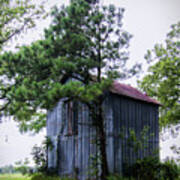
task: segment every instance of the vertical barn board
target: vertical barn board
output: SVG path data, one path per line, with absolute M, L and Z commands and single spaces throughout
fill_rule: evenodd
M 131 116 L 132 110 L 130 109 L 132 101 L 131 103 L 131 99 L 130 98 L 127 102 L 127 115 L 128 129 L 127 127 L 128 134 L 127 139 L 128 137 L 127 143 L 127 147 L 128 161 L 128 165 L 130 165 L 131 161 L 131 148 L 130 133 L 131 129 L 132 131 L 131 122 Z
M 113 172 L 117 172 L 117 168 L 116 167 L 118 166 L 116 166 L 118 154 L 117 155 L 118 151 L 118 141 L 117 143 L 118 135 L 118 123 L 119 125 L 118 121 L 119 107 L 119 103 L 117 98 L 113 98 L 113 109 L 116 109 L 116 111 L 117 112 L 113 113 L 113 124 L 114 126 L 112 134 L 113 134 L 113 145 L 112 154 L 114 155 L 112 159 L 112 163 L 114 163 L 109 165 L 113 167 Z
M 143 103 L 141 106 L 142 106 L 143 117 L 142 122 L 141 133 L 143 131 L 146 125 L 147 118 L 146 107 Z M 144 145 L 144 141 L 142 141 L 143 145 L 142 152 L 141 151 L 142 155 L 142 159 L 143 158 L 145 157 L 145 153 L 146 153 Z
M 67 175 L 72 175 L 73 171 L 73 156 L 72 145 L 73 137 L 69 137 L 65 136 L 67 137 L 62 137 L 60 138 L 59 149 L 59 154 L 60 152 L 59 157 L 60 159 L 59 164 L 60 162 L 59 167 L 59 174 L 64 176 Z
M 151 133 L 153 133 L 153 134 L 150 138 L 150 147 L 152 147 L 152 148 L 150 152 L 151 155 L 153 155 L 153 151 L 154 147 L 155 147 L 153 141 L 154 143 L 155 135 L 155 131 L 154 133 L 155 127 L 155 123 L 154 110 L 152 105 L 151 110 L 150 118 L 151 120 Z
M 81 142 L 81 176 L 82 180 L 85 180 L 86 174 L 86 166 L 85 161 L 86 157 L 87 153 L 86 155 L 86 148 L 88 147 L 85 147 L 85 143 L 86 137 L 85 138 L 86 134 L 85 129 L 86 127 L 85 114 L 84 110 L 85 112 L 85 108 L 84 104 L 82 104 L 81 119 L 81 124 L 82 122 L 81 127 L 82 131 L 81 129 L 82 134 L 80 135 L 82 135 Z
M 115 172 L 116 170 L 116 160 L 115 160 L 117 155 L 116 154 L 117 150 L 116 152 L 117 146 L 117 139 L 116 139 L 118 132 L 117 128 L 118 124 L 118 121 L 117 117 L 118 119 L 117 113 L 113 113 L 115 112 L 111 113 L 113 114 L 113 118 L 111 122 L 110 122 L 108 127 L 107 128 L 109 132 L 108 135 L 109 133 L 109 143 L 111 144 L 108 144 L 109 148 L 109 152 L 106 153 L 112 155 L 109 158 L 109 163 L 108 161 L 110 169 L 111 172 Z M 118 106 L 116 99 L 117 98 L 112 97 L 112 106 L 113 112 L 116 107 L 118 110 L 117 104 Z M 118 112 L 117 110 L 116 112 Z
M 58 156 L 59 159 L 58 162 L 59 162 L 58 167 L 58 171 L 60 175 L 62 175 L 64 171 L 64 154 L 63 143 L 64 145 L 63 141 L 63 137 L 61 136 L 60 135 L 59 140 L 58 146 L 59 144 L 58 149 L 59 158 Z
M 89 114 L 88 109 L 85 105 L 84 110 L 84 120 L 85 124 L 84 129 L 84 149 L 85 151 L 84 162 L 85 178 L 86 179 L 88 178 L 89 164 L 90 149 L 90 145 L 89 140 L 90 139 L 89 134 L 90 127 L 89 124 L 90 126 L 89 121 Z
M 85 107 L 86 106 L 82 105 L 82 109 L 81 114 L 82 119 L 81 124 L 82 122 L 81 126 L 82 130 L 82 142 L 81 140 L 82 144 L 81 143 L 82 153 L 81 152 L 82 159 L 81 161 L 82 165 L 81 163 L 82 172 L 81 170 L 82 174 L 82 179 L 85 179 L 86 177 L 86 170 L 87 166 L 86 162 L 86 158 L 88 154 L 87 153 L 87 149 L 88 149 L 85 145 L 86 139 L 87 141 L 86 134 L 86 125 L 87 127 L 86 123 L 85 118 L 86 120 L 85 113 Z
M 125 166 L 124 166 L 126 162 L 125 155 L 125 150 L 126 142 L 125 144 L 126 140 L 125 142 L 126 136 L 126 126 L 125 121 L 126 121 L 125 117 L 126 119 L 125 110 L 126 109 L 125 106 L 123 97 L 119 97 L 121 98 L 121 111 L 122 113 L 120 115 L 121 129 L 121 133 L 120 131 L 121 135 L 121 143 L 122 141 L 121 145 L 122 153 L 121 151 L 122 161 L 122 171 L 124 171 Z
M 143 109 L 143 124 L 142 131 L 146 128 L 148 119 L 147 107 L 146 104 L 144 104 L 142 105 Z M 142 156 L 143 158 L 147 156 L 147 153 L 145 145 L 146 147 L 146 141 L 147 140 L 143 141 L 143 145 Z M 145 135 L 145 137 L 147 133 L 146 131 Z
M 114 102 L 114 99 L 110 98 L 110 96 L 109 96 L 105 99 L 104 106 L 105 123 L 106 135 L 106 145 L 107 143 L 106 147 L 107 159 L 109 171 L 112 173 L 114 172 L 114 127 L 113 114 L 113 110 L 112 110 Z
M 155 112 L 155 117 L 154 115 L 155 119 L 155 136 L 156 138 L 155 143 L 155 149 L 159 149 L 159 127 L 158 118 L 159 120 L 158 113 L 158 108 L 157 104 L 154 108 Z M 159 158 L 159 151 L 157 155 L 158 155 Z
M 90 117 L 88 109 L 87 108 L 87 113 L 86 111 L 88 118 L 87 117 L 89 125 L 88 128 L 88 143 L 87 141 L 88 149 L 88 168 L 87 177 L 90 178 L 90 174 L 91 162 L 91 158 L 90 160 L 91 154 L 91 128 L 92 126 L 91 117 Z
M 114 142 L 116 142 L 115 149 L 114 148 L 115 153 L 114 164 L 115 167 L 114 172 L 120 174 L 122 170 L 122 152 L 121 141 L 122 141 L 120 137 L 121 129 L 121 119 L 120 119 L 122 111 L 121 99 L 116 97 L 116 113 L 115 112 L 114 115 L 115 118 L 115 113 L 116 115 L 117 114 L 115 119 L 113 120 L 117 122 L 114 124 L 116 124 L 114 129 L 116 129 L 116 133 L 114 137 Z
M 68 139 L 68 148 L 67 153 L 68 151 L 67 155 L 68 167 L 68 174 L 72 175 L 73 174 L 74 166 L 73 161 L 74 163 L 73 158 L 74 160 L 73 153 L 74 149 L 73 142 L 73 136 L 69 136 Z
M 151 108 L 151 104 L 147 104 L 146 109 L 147 107 L 147 116 L 148 114 L 147 121 L 147 128 L 148 126 L 147 133 L 147 138 L 146 147 L 146 151 L 145 155 L 148 156 L 150 156 L 150 150 L 151 146 L 150 148 L 150 143 L 149 140 L 150 142 L 151 131 L 154 130 L 150 128 L 152 128 L 151 123 L 151 119 L 152 121 L 151 116 L 151 114 L 150 116 L 152 109 Z
M 155 150 L 156 152 L 156 145 L 155 144 L 157 135 L 156 134 L 156 123 L 158 123 L 156 120 L 156 116 L 155 118 L 156 114 L 155 111 L 156 107 L 153 107 L 152 111 L 153 115 L 153 132 L 154 136 L 153 134 L 153 140 L 152 145 L 153 143 L 153 152 L 152 152 L 153 154 Z
M 57 134 L 56 135 L 57 129 L 57 105 L 53 110 L 53 120 L 54 118 L 53 125 L 53 135 L 56 136 Z
M 129 166 L 130 160 L 130 149 L 128 140 L 130 136 L 130 118 L 129 103 L 129 98 L 126 102 L 125 100 L 126 106 L 126 112 L 125 110 L 126 114 L 126 134 L 127 132 L 126 139 L 126 153 L 127 163 Z
M 74 173 L 78 173 L 79 169 L 78 168 L 78 158 L 79 154 L 78 149 L 78 136 L 77 134 L 74 138 L 74 171 L 77 171 Z
M 150 144 L 152 148 L 151 151 L 152 156 L 154 153 L 155 152 L 153 152 L 155 148 L 155 144 L 154 143 L 156 138 L 155 135 L 155 127 L 156 121 L 155 123 L 156 119 L 154 116 L 155 114 L 154 107 L 152 107 L 151 110 L 151 120 L 152 118 L 151 125 L 151 133 L 153 133 L 153 136 L 151 136 L 151 140 Z
M 57 120 L 57 106 L 55 106 L 55 107 L 52 111 L 48 111 L 47 120 L 47 136 L 50 137 L 50 138 L 52 142 L 54 147 L 53 150 L 48 150 L 48 167 L 51 168 L 55 168 L 56 166 L 57 158 L 56 154 L 57 156 L 56 150 L 57 152 L 57 136 L 56 132 Z
M 49 111 L 48 110 L 47 117 L 47 127 L 46 125 L 47 131 L 47 136 L 51 137 L 51 125 L 52 117 L 51 119 L 52 113 Z M 48 166 L 49 168 L 52 167 L 53 163 L 52 162 L 52 153 L 49 149 L 48 151 Z
M 137 131 L 138 137 L 140 140 L 141 136 L 141 133 L 143 125 L 143 115 L 142 104 L 138 103 L 137 108 L 138 115 L 137 122 Z M 142 150 L 140 149 L 138 149 L 138 159 L 142 159 Z
M 140 130 L 141 116 L 141 110 L 139 102 L 136 102 L 135 111 L 135 129 L 137 140 L 141 139 L 140 138 Z M 140 158 L 140 151 L 137 147 L 135 155 L 135 160 Z
M 141 108 L 142 115 L 141 120 L 140 134 L 141 133 L 142 133 L 143 127 L 144 129 L 145 120 L 146 116 L 145 118 L 145 111 L 144 104 L 140 104 Z M 142 159 L 144 156 L 144 149 L 143 147 L 140 151 L 140 158 Z M 142 138 L 142 134 L 141 135 Z M 142 143 L 143 143 L 143 142 L 142 141 Z
M 56 135 L 59 135 L 61 133 L 62 125 L 62 105 L 63 101 L 61 100 L 60 100 L 57 105 L 57 113 L 56 111 L 57 115 L 56 114 L 57 118 L 57 128 Z
M 133 106 L 134 102 L 133 101 L 129 99 L 128 108 L 129 116 L 128 120 L 129 124 L 129 139 L 130 137 L 130 131 L 134 131 L 133 122 L 134 121 L 133 114 Z M 133 145 L 132 147 L 133 143 L 131 140 L 128 147 L 129 151 L 129 163 L 131 166 L 133 159 Z
M 81 126 L 82 122 L 82 104 L 79 105 L 78 118 L 78 167 L 77 165 L 78 169 L 78 173 L 79 172 L 78 176 L 81 180 L 82 172 L 82 124 Z
M 152 123 L 153 120 L 151 115 L 153 114 L 151 114 L 152 110 L 152 106 L 150 105 L 148 109 L 148 117 L 149 115 L 148 119 L 149 117 L 148 123 L 148 127 L 149 127 L 148 131 L 148 135 L 147 150 L 147 156 L 150 156 L 151 152 L 151 147 L 152 149 L 151 142 L 151 132 L 153 132 L 153 128 Z
M 125 167 L 129 162 L 128 161 L 128 156 L 129 156 L 127 152 L 128 150 L 127 145 L 128 131 L 129 127 L 128 126 L 128 113 L 127 109 L 128 111 L 127 102 L 124 98 L 123 96 L 122 100 L 123 99 L 124 114 L 124 120 L 123 118 L 124 124 L 124 138 L 123 136 L 124 140 L 124 147 L 123 156 L 124 160 L 123 162 Z
M 153 139 L 153 143 L 152 141 L 153 145 L 153 154 L 155 154 L 155 151 L 156 153 L 158 149 L 159 151 L 159 127 L 158 118 L 158 114 L 157 110 L 158 112 L 158 108 L 159 107 L 155 106 L 153 107 L 153 111 L 152 111 L 154 115 L 153 116 L 153 132 L 154 134 Z M 157 154 L 158 156 L 160 155 L 158 154 Z
M 136 127 L 136 122 L 135 111 L 136 101 L 132 101 L 131 110 L 132 108 L 132 115 L 131 113 L 132 118 L 131 122 L 132 124 L 132 128 L 136 136 L 136 129 L 135 131 Z M 136 157 L 135 153 L 136 155 L 135 150 L 134 143 L 135 143 L 137 142 L 132 142 L 133 146 L 131 149 L 131 156 L 132 160 L 131 158 L 131 163 L 132 165 L 135 161 L 135 155 Z
M 94 171 L 96 167 L 95 166 L 94 158 L 97 154 L 96 139 L 96 134 L 97 134 L 95 126 L 93 126 L 93 121 L 91 117 L 90 119 L 90 124 L 92 124 L 90 127 L 90 134 L 89 143 L 90 141 L 89 150 L 89 177 L 95 176 Z
M 56 165 L 57 159 L 57 152 L 56 154 L 57 148 L 57 140 L 56 136 L 53 136 L 51 139 L 52 142 L 54 147 L 53 150 L 49 151 L 51 152 L 51 166 L 49 167 L 56 168 L 57 163 Z

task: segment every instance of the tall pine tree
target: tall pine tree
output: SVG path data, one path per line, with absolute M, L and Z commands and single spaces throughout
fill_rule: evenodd
M 6 115 L 12 115 L 18 122 L 22 131 L 33 130 L 37 132 L 45 125 L 46 110 L 53 108 L 60 98 L 66 97 L 70 100 L 76 100 L 88 106 L 95 126 L 97 127 L 97 137 L 100 151 L 101 163 L 101 179 L 105 179 L 108 174 L 105 133 L 104 126 L 104 121 L 102 105 L 104 98 L 104 93 L 111 85 L 114 79 L 128 77 L 137 70 L 138 65 L 133 66 L 132 69 L 127 69 L 125 65 L 129 55 L 128 48 L 131 35 L 122 29 L 122 20 L 124 9 L 115 7 L 114 5 L 104 6 L 100 6 L 98 1 L 72 0 L 69 6 L 65 7 L 63 6 L 59 9 L 55 7 L 52 13 L 53 20 L 49 28 L 45 30 L 44 39 L 33 43 L 29 46 L 22 46 L 17 53 L 8 52 L 3 54 L 0 58 L 0 74 L 1 78 L 0 85 L 0 93 L 3 104 L 0 109 Z M 65 82 L 68 77 L 69 81 Z

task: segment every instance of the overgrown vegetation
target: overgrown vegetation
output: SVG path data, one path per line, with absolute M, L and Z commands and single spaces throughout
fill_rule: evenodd
M 145 180 L 143 179 L 150 180 L 179 180 L 180 176 L 180 165 L 176 164 L 173 160 L 166 161 L 164 162 L 160 162 L 160 160 L 156 157 L 146 157 L 146 158 L 139 160 L 136 161 L 136 163 L 128 167 L 127 166 L 126 172 L 123 177 L 119 175 L 111 175 L 107 177 L 107 180 Z M 46 177 L 47 179 L 48 180 L 50 177 L 48 175 L 40 173 L 34 174 L 32 180 L 44 180 Z M 56 176 L 51 176 L 53 180 L 59 179 L 60 180 L 60 178 Z M 65 178 L 61 180 L 69 180 L 71 179 Z
M 164 162 L 160 162 L 160 160 L 156 157 L 147 157 L 141 160 L 137 160 L 137 162 L 128 168 L 126 170 L 125 176 L 130 177 L 132 177 L 139 180 L 145 180 L 143 179 L 150 180 L 175 180 L 180 178 L 180 166 L 177 165 L 173 160 Z
M 171 160 L 164 162 L 160 162 L 158 158 L 154 157 L 147 157 L 141 160 L 137 160 L 137 162 L 131 166 L 129 166 L 126 170 L 125 176 L 123 177 L 119 175 L 111 175 L 107 177 L 107 180 L 145 180 L 143 179 L 150 180 L 179 180 L 180 176 L 180 165 L 176 164 L 173 160 Z M 3 179 L 10 180 L 37 180 L 74 180 L 76 179 L 67 178 L 63 178 L 56 175 L 48 175 L 47 173 L 43 172 L 37 172 L 29 176 L 22 176 L 17 174 L 11 175 L 3 174 L 5 175 L 0 175 L 0 180 L 5 180 Z

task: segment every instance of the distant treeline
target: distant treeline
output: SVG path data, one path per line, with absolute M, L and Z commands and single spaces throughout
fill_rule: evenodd
M 37 171 L 35 167 L 31 167 L 27 165 L 21 165 L 17 166 L 17 165 L 15 166 L 11 165 L 8 165 L 0 167 L 0 174 L 9 174 L 20 173 L 24 175 L 27 174 L 32 174 L 32 173 Z
M 17 173 L 17 172 L 16 168 L 12 165 L 8 165 L 0 167 L 0 174 L 8 174 Z

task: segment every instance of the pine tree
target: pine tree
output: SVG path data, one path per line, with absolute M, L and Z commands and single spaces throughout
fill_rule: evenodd
M 98 1 L 72 0 L 69 6 L 62 6 L 60 9 L 56 8 L 52 11 L 53 20 L 49 28 L 45 30 L 44 39 L 33 43 L 29 46 L 22 46 L 17 53 L 8 52 L 3 54 L 0 58 L 0 62 L 1 66 L 0 71 L 1 79 L 0 86 L 1 88 L 0 93 L 4 103 L 1 107 L 1 111 L 7 115 L 12 115 L 18 121 L 22 131 L 33 130 L 37 132 L 46 124 L 46 111 L 54 107 L 60 98 L 67 97 L 69 101 L 76 100 L 87 105 L 94 123 L 97 128 L 97 135 L 100 152 L 101 162 L 101 179 L 105 179 L 108 174 L 106 149 L 106 144 L 102 104 L 104 100 L 104 92 L 111 87 L 113 80 L 128 77 L 137 70 L 138 65 L 133 66 L 132 69 L 127 69 L 125 65 L 128 58 L 129 53 L 127 49 L 129 45 L 129 41 L 132 36 L 127 32 L 122 29 L 123 8 L 117 8 L 113 5 L 105 6 L 100 6 Z

